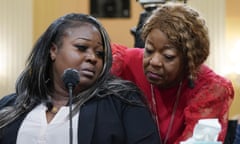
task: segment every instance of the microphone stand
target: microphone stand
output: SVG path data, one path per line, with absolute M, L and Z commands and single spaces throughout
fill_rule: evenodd
M 69 97 L 69 141 L 70 139 L 69 144 L 72 144 L 73 142 L 73 135 L 72 120 L 72 92 L 73 94 L 72 90 L 73 92 L 73 87 L 72 83 L 68 83 Z
M 72 144 L 73 142 L 73 136 L 72 119 L 73 116 L 72 112 L 73 90 L 76 84 L 77 85 L 79 82 L 79 78 L 80 80 L 79 73 L 76 69 L 69 68 L 65 70 L 64 71 L 62 78 L 62 79 L 64 83 L 66 88 L 68 89 L 69 93 L 69 140 L 70 140 L 69 144 Z

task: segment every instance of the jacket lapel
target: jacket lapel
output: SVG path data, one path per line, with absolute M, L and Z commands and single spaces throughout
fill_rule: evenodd
M 81 107 L 80 113 L 79 115 L 78 132 L 78 143 L 85 144 L 91 144 L 92 137 L 95 125 L 96 113 L 97 107 L 97 103 L 95 102 L 92 103 L 90 102 Z

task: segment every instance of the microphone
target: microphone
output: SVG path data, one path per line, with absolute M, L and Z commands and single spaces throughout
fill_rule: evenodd
M 62 79 L 64 83 L 66 88 L 68 88 L 69 94 L 69 136 L 70 144 L 72 144 L 73 138 L 72 121 L 72 92 L 75 87 L 79 82 L 80 76 L 79 77 L 79 73 L 76 69 L 70 68 L 66 68 L 68 69 L 65 69 L 63 74 Z
M 65 69 L 63 74 L 62 79 L 65 85 L 65 87 L 69 89 L 70 88 L 74 89 L 75 87 L 79 82 L 80 76 L 79 77 L 79 73 L 76 69 L 70 68 L 66 68 L 68 69 Z

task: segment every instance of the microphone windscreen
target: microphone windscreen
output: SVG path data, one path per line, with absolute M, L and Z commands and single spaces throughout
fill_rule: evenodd
M 69 88 L 69 86 L 72 86 L 73 89 L 79 82 L 80 76 L 79 77 L 79 72 L 75 69 L 71 68 L 67 68 L 66 70 L 65 68 L 63 75 L 62 74 L 62 79 L 64 83 L 66 88 Z

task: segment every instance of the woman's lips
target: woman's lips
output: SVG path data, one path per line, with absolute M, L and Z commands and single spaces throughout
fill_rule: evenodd
M 81 70 L 82 75 L 89 77 L 93 77 L 95 74 L 96 73 L 92 70 L 86 69 L 82 69 L 84 70 Z
M 159 79 L 157 80 L 163 79 L 163 76 L 152 72 L 147 72 L 146 76 L 150 79 L 154 80 Z

